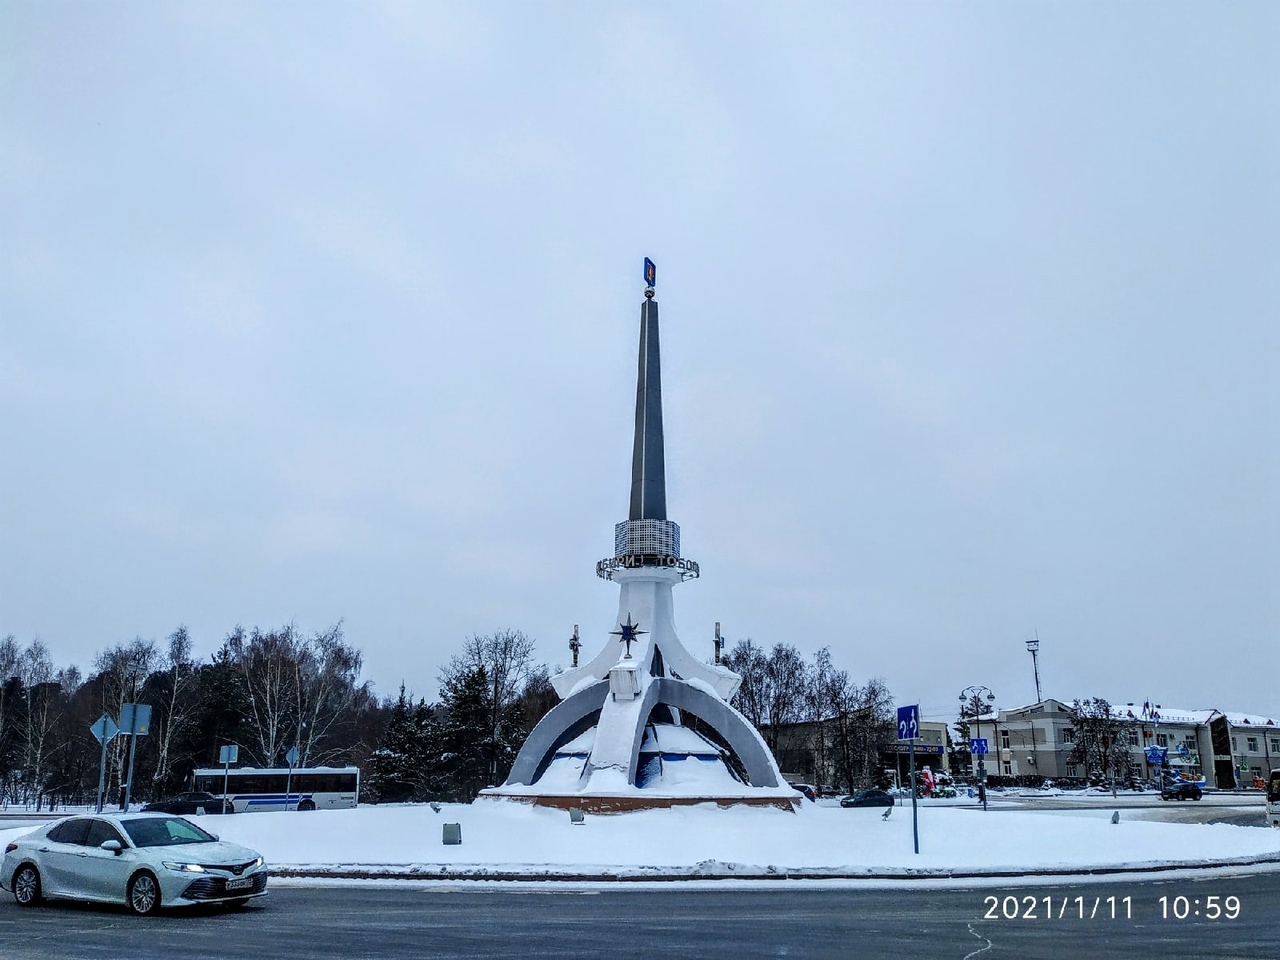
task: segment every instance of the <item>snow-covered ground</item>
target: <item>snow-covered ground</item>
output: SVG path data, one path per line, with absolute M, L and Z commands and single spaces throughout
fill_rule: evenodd
M 1105 805 L 1086 813 L 979 809 L 921 802 L 919 821 L 920 854 L 913 854 L 911 804 L 898 805 L 886 821 L 883 808 L 844 809 L 828 804 L 805 804 L 797 814 L 772 809 L 687 807 L 587 818 L 573 825 L 567 812 L 499 800 L 482 800 L 470 805 L 444 805 L 437 813 L 428 806 L 363 806 L 355 810 L 202 817 L 201 824 L 221 837 L 259 849 L 274 866 L 378 873 L 459 874 L 659 875 L 665 873 L 731 875 L 777 872 L 852 876 L 955 872 L 1078 870 L 1280 856 L 1280 830 L 1222 824 L 1176 824 L 1138 820 L 1139 812 L 1122 810 L 1116 825 Z M 460 823 L 463 841 L 459 846 L 442 844 L 443 824 Z M 30 828 L 0 830 L 0 844 Z

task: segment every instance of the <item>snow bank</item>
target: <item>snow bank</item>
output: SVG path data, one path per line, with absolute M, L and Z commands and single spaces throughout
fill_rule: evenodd
M 420 864 L 459 867 L 516 868 L 516 872 L 569 869 L 693 867 L 707 862 L 784 870 L 801 868 L 843 870 L 850 873 L 895 869 L 1020 870 L 1130 866 L 1173 861 L 1190 862 L 1280 854 L 1280 830 L 1228 825 L 1177 824 L 1085 817 L 921 805 L 919 855 L 913 855 L 910 806 L 897 806 L 886 822 L 881 808 L 847 809 L 806 804 L 798 814 L 767 808 L 718 809 L 706 805 L 585 818 L 585 824 L 573 825 L 564 811 L 499 800 L 482 800 L 470 805 L 444 805 L 438 814 L 427 805 L 364 806 L 355 810 L 207 816 L 200 823 L 223 838 L 259 849 L 273 866 Z M 464 843 L 453 847 L 442 845 L 442 823 L 460 823 Z M 0 831 L 0 843 L 27 830 Z

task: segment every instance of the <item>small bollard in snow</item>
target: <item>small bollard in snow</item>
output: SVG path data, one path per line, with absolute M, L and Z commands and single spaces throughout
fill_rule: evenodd
M 1115 811 L 1111 819 L 1111 824 L 1118 824 L 1120 821 L 1120 816 L 1118 811 Z
M 578 825 L 582 825 L 584 822 L 584 816 L 583 812 L 580 808 L 572 807 L 569 809 L 569 813 L 571 824 Z
M 462 842 L 461 825 L 458 823 L 445 823 L 443 826 L 443 845 L 460 845 Z

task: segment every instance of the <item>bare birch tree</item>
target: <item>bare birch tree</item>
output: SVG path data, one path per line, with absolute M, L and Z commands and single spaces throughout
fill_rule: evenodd
M 338 751 L 336 747 L 326 746 L 336 725 L 348 717 L 350 710 L 368 691 L 368 683 L 358 684 L 362 663 L 362 653 L 344 642 L 342 626 L 340 622 L 324 632 L 316 634 L 300 649 L 296 669 L 297 714 L 299 722 L 295 745 L 299 748 L 300 764 L 305 766 L 329 762 Z
M 198 668 L 191 655 L 192 644 L 187 628 L 181 625 L 169 636 L 164 666 L 166 674 L 162 691 L 164 703 L 152 731 L 156 748 L 157 756 L 152 778 L 153 788 L 164 783 L 172 775 L 173 749 L 178 739 L 192 723 L 200 710 L 199 694 L 200 689 Z
M 490 781 L 497 782 L 498 758 L 503 752 L 500 746 L 519 734 L 517 728 L 523 719 L 517 716 L 519 696 L 533 666 L 532 655 L 535 641 L 518 630 L 507 629 L 484 635 L 473 634 L 464 644 L 462 653 L 452 657 L 439 676 L 442 689 L 456 683 L 465 675 L 483 667 L 491 693 L 488 704 L 487 747 L 490 758 Z

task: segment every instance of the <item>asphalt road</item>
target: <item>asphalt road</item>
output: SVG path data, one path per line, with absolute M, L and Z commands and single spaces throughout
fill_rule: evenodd
M 242 911 L 203 909 L 138 919 L 120 909 L 52 903 L 27 911 L 7 900 L 0 905 L 0 960 L 228 958 L 429 958 L 674 957 L 701 960 L 757 958 L 927 958 L 931 960 L 1080 960 L 1084 958 L 1250 958 L 1280 958 L 1280 872 L 1241 878 L 974 889 L 837 890 L 808 887 L 799 882 L 746 889 L 631 888 L 563 889 L 549 884 L 500 889 L 459 886 L 411 889 L 281 887 Z M 1239 897 L 1239 917 L 1208 920 L 1204 916 L 1209 897 Z M 1187 897 L 1188 918 L 1180 921 L 1172 916 L 1176 897 Z M 1161 897 L 1167 898 L 1168 919 L 1162 919 Z M 1190 913 L 1198 899 L 1201 917 Z

